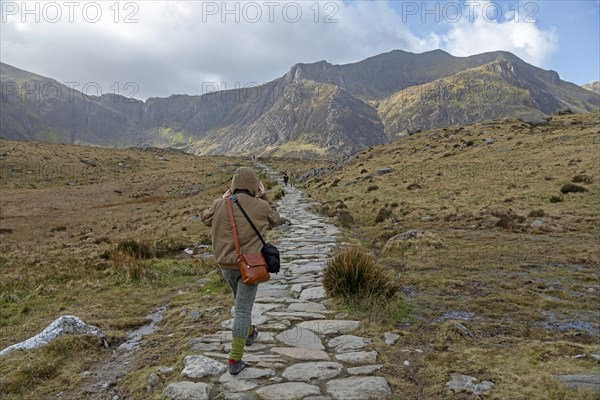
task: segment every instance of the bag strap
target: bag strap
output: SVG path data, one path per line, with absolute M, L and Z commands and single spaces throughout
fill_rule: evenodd
M 256 234 L 259 238 L 263 245 L 263 246 L 267 244 L 266 243 L 262 236 L 249 217 L 241 205 L 236 195 L 233 195 L 229 198 L 234 202 L 235 202 L 238 207 Z
M 231 203 L 231 198 L 227 198 L 226 201 L 227 209 L 229 217 L 230 226 L 232 231 L 235 249 L 238 256 L 241 254 L 237 232 L 237 231 L 233 214 L 233 211 Z

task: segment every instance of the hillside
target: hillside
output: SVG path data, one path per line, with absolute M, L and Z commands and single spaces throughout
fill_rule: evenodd
M 8 139 L 89 144 L 120 147 L 133 146 L 174 147 L 198 154 L 247 155 L 283 155 L 301 157 L 337 157 L 354 153 L 364 148 L 389 142 L 410 132 L 509 116 L 542 116 L 566 108 L 579 112 L 598 110 L 600 99 L 583 88 L 561 80 L 558 73 L 537 68 L 506 52 L 495 52 L 466 57 L 455 57 L 440 50 L 419 54 L 396 50 L 348 65 L 332 65 L 324 61 L 311 64 L 295 64 L 285 76 L 252 88 L 211 93 L 200 96 L 174 95 L 167 98 L 150 98 L 144 102 L 110 94 L 90 98 L 53 80 L 2 63 L 0 73 L 2 82 L 3 112 L 0 118 L 0 137 Z
M 461 127 L 455 126 L 418 133 L 395 142 L 366 149 L 337 167 L 306 174 L 304 186 L 322 214 L 333 217 L 344 230 L 344 239 L 372 251 L 380 263 L 399 275 L 402 297 L 411 314 L 394 325 L 403 331 L 402 346 L 391 349 L 382 344 L 377 350 L 387 353 L 386 365 L 397 365 L 389 375 L 394 376 L 393 391 L 408 398 L 449 399 L 445 383 L 450 373 L 460 373 L 496 383 L 488 396 L 494 399 L 521 398 L 593 399 L 596 393 L 568 389 L 557 381 L 557 375 L 597 375 L 600 331 L 597 271 L 600 257 L 596 244 L 600 234 L 598 201 L 600 191 L 598 158 L 600 113 L 555 115 L 547 125 L 535 126 L 511 118 Z M 274 161 L 278 168 L 288 168 L 286 161 Z M 353 311 L 369 319 L 364 309 Z M 421 353 L 407 349 L 420 348 Z

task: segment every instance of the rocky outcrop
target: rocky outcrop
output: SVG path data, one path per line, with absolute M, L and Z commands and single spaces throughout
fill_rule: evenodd
M 107 343 L 105 334 L 98 328 L 94 326 L 86 324 L 79 318 L 75 316 L 61 316 L 52 323 L 40 333 L 24 341 L 6 348 L 0 352 L 0 356 L 4 355 L 15 350 L 22 350 L 33 349 L 49 343 L 59 337 L 65 335 L 82 335 L 87 334 L 96 336 L 102 339 L 106 345 Z

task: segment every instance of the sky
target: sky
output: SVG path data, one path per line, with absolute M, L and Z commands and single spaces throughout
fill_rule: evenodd
M 295 64 L 325 60 L 333 64 L 354 62 L 396 49 L 419 53 L 440 48 L 456 56 L 466 56 L 494 50 L 510 51 L 531 64 L 558 72 L 562 79 L 581 84 L 600 80 L 600 0 L 538 1 L 441 0 L 437 1 L 239 1 L 12 1 L 0 0 L 0 61 L 51 78 L 88 94 L 115 93 L 144 100 L 150 97 L 167 97 L 173 94 L 195 95 L 219 89 L 254 86 L 281 77 Z

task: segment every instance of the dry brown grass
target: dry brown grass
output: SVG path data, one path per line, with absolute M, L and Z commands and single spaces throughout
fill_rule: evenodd
M 146 323 L 145 316 L 156 307 L 163 305 L 176 307 L 184 296 L 190 304 L 200 301 L 207 304 L 229 301 L 229 295 L 212 264 L 191 259 L 182 253 L 183 248 L 209 242 L 210 232 L 195 217 L 226 189 L 235 168 L 246 160 L 221 157 L 197 157 L 173 151 L 130 149 L 123 150 L 0 140 L 0 267 L 2 271 L 0 282 L 0 349 L 38 333 L 57 317 L 68 314 L 75 315 L 104 330 L 113 346 L 123 341 L 127 332 Z M 77 346 L 62 339 L 55 344 L 64 350 L 60 354 L 47 347 L 22 355 L 16 352 L 4 358 L 0 366 L 0 397 L 10 399 L 39 399 L 76 388 L 82 380 L 78 373 L 101 362 L 109 353 L 94 342 L 93 346 Z M 166 319 L 172 348 L 151 349 L 157 363 L 162 361 L 159 354 L 185 349 L 185 342 L 174 344 L 187 334 L 190 324 L 179 310 Z M 194 324 L 196 335 L 214 328 L 213 315 Z M 127 379 L 119 390 L 127 392 L 139 384 Z M 122 243 L 140 243 L 143 251 L 133 251 Z M 95 161 L 96 167 L 86 166 L 80 159 Z M 209 283 L 199 284 L 197 279 L 209 276 Z M 139 356 L 142 360 L 146 355 L 143 349 Z M 144 398 L 143 391 L 133 397 Z
M 327 206 L 343 200 L 356 223 L 345 231 L 345 240 L 371 249 L 378 254 L 378 262 L 396 270 L 401 283 L 402 300 L 410 307 L 409 315 L 396 323 L 384 318 L 379 324 L 359 309 L 349 311 L 355 316 L 369 322 L 363 333 L 370 337 L 394 329 L 404 333 L 398 344 L 391 348 L 379 340 L 374 343 L 386 366 L 382 373 L 391 381 L 395 395 L 410 399 L 468 398 L 464 395 L 452 395 L 444 388 L 450 373 L 462 373 L 497 383 L 488 398 L 573 399 L 592 399 L 594 394 L 569 390 L 553 378 L 559 374 L 598 373 L 597 363 L 571 357 L 600 350 L 600 329 L 598 319 L 600 281 L 597 275 L 600 259 L 597 245 L 600 234 L 600 186 L 598 182 L 600 139 L 600 113 L 555 116 L 549 125 L 536 127 L 516 121 L 498 121 L 418 133 L 394 143 L 365 150 L 343 168 L 307 185 L 307 190 L 314 198 Z M 416 228 L 424 235 L 385 246 L 391 236 Z M 585 188 L 585 192 L 561 194 L 561 188 L 573 181 Z M 452 319 L 464 325 L 474 336 L 466 337 L 455 332 Z M 393 210 L 392 216 L 376 224 L 375 220 L 381 207 Z M 364 179 L 370 173 L 385 167 L 392 167 L 391 173 Z M 482 140 L 489 137 L 496 138 L 495 144 L 485 145 Z M 532 223 L 536 219 L 544 220 L 540 228 Z M 378 190 L 369 192 L 368 187 L 377 184 Z M 405 360 L 411 361 L 408 368 L 400 363 Z

